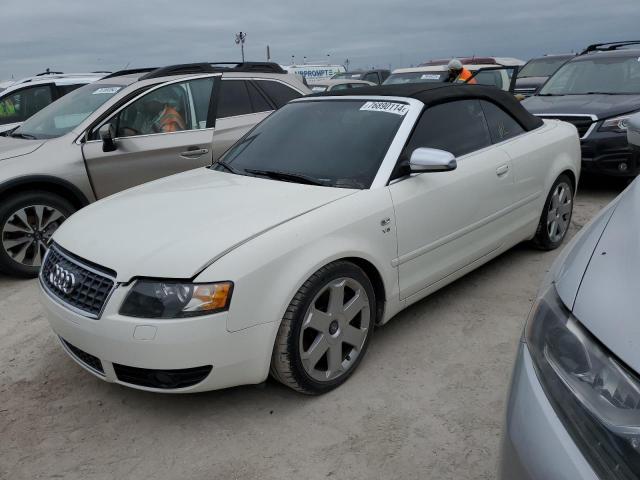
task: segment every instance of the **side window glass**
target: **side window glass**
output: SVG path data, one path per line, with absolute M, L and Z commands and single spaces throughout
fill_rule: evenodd
M 264 80 L 257 80 L 256 82 L 259 86 L 273 101 L 278 108 L 282 107 L 285 104 L 294 99 L 302 96 L 302 94 L 290 87 L 276 81 Z
M 224 118 L 253 113 L 253 110 L 245 81 L 239 80 L 222 80 L 219 94 L 217 110 L 217 118 Z
M 263 94 L 258 91 L 257 87 L 248 81 L 247 86 L 249 90 L 249 94 L 253 108 L 253 111 L 257 113 L 262 112 L 269 111 L 273 110 L 273 108 L 266 99 Z
M 6 124 L 24 121 L 47 106 L 52 102 L 52 92 L 50 86 L 44 85 L 23 89 L 10 95 L 0 100 L 0 124 Z
M 60 96 L 63 96 L 71 92 L 84 85 L 85 84 L 74 84 L 72 85 L 57 85 L 58 91 L 60 92 Z
M 351 85 L 349 84 L 337 84 L 336 86 L 335 84 L 331 90 L 334 91 L 344 90 L 350 88 Z
M 369 81 L 377 84 L 379 83 L 379 79 L 377 73 L 373 72 L 366 74 L 362 80 Z
M 482 109 L 478 100 L 459 100 L 430 107 L 424 111 L 405 149 L 404 157 L 408 159 L 415 148 L 427 147 L 444 150 L 449 152 L 458 157 L 486 147 L 491 145 L 491 140 Z
M 498 143 L 524 133 L 524 130 L 519 123 L 497 105 L 487 101 L 481 101 L 482 108 L 484 112 L 492 139 L 494 143 Z
M 116 137 L 124 137 L 164 133 L 171 133 L 181 131 L 206 128 L 206 122 L 213 81 L 212 77 L 190 81 L 170 84 L 161 87 L 146 94 L 119 112 L 113 120 L 116 126 Z

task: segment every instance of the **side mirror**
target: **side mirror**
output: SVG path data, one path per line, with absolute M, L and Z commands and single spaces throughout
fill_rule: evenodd
M 631 116 L 627 122 L 627 136 L 628 142 L 631 148 L 635 150 L 640 151 L 640 114 L 636 114 Z
M 103 143 L 103 152 L 108 152 L 115 151 L 117 148 L 115 141 L 115 129 L 114 124 L 108 123 L 101 126 L 98 132 L 99 136 Z
M 426 148 L 417 148 L 412 154 L 410 158 L 409 165 L 411 173 L 435 172 L 439 172 L 455 170 L 457 167 L 457 162 L 455 157 L 452 153 L 438 149 Z

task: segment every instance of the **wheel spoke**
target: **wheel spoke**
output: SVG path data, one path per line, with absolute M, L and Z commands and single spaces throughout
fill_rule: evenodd
M 40 231 L 43 227 L 42 223 L 43 223 L 44 216 L 45 212 L 45 207 L 42 205 L 37 205 L 33 207 L 35 218 L 35 229 Z
M 355 327 L 351 325 L 347 325 L 344 329 L 342 336 L 342 340 L 346 343 L 354 347 L 359 350 L 362 346 L 366 337 L 367 333 L 367 328 L 360 329 Z
M 42 262 L 42 243 L 38 240 L 35 245 L 35 250 L 34 255 L 32 261 L 32 266 L 40 266 Z
M 32 229 L 29 227 L 24 227 L 20 225 L 12 223 L 7 223 L 4 227 L 3 232 L 6 233 L 32 233 Z
M 33 239 L 26 237 L 20 237 L 20 238 L 4 240 L 2 243 L 6 251 L 7 251 L 16 247 L 22 245 L 26 243 L 27 245 L 31 243 Z
M 345 282 L 344 280 L 330 286 L 330 293 L 328 309 L 328 313 L 335 314 L 342 313 L 344 310 L 344 294 Z
M 17 252 L 12 253 L 10 254 L 15 261 L 19 263 L 25 263 L 25 259 L 28 248 L 32 245 L 32 242 L 28 242 L 23 244 L 22 248 Z
M 364 299 L 361 291 L 359 290 L 353 298 L 349 300 L 348 304 L 344 306 L 344 316 L 348 322 L 352 320 L 367 304 Z
M 14 213 L 14 217 L 17 217 L 24 225 L 28 230 L 26 231 L 32 232 L 34 231 L 32 225 L 29 223 L 27 215 L 25 210 L 23 209 L 18 211 Z
M 57 210 L 53 209 L 49 214 L 45 222 L 44 221 L 41 227 L 42 230 L 46 230 L 50 225 L 57 221 L 65 218 L 63 214 Z
M 564 203 L 559 206 L 558 211 L 560 215 L 564 215 L 570 212 L 571 212 L 571 208 L 572 206 L 571 201 L 566 202 L 568 203 Z
M 328 378 L 333 377 L 337 374 L 342 370 L 342 350 L 340 345 L 334 345 L 329 348 L 327 358 L 328 362 L 328 366 L 327 375 Z
M 303 328 L 312 328 L 320 332 L 325 331 L 328 327 L 331 321 L 331 317 L 326 313 L 319 310 L 313 307 L 309 312 L 305 321 Z
M 302 353 L 301 356 L 302 361 L 306 364 L 308 369 L 314 369 L 319 361 L 326 352 L 329 347 L 327 340 L 324 334 L 319 334 L 316 338 L 313 343 L 307 351 Z

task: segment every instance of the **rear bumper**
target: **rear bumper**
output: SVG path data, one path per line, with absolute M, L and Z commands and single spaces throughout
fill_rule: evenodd
M 508 400 L 506 419 L 503 435 L 498 478 L 502 480 L 547 480 L 551 479 L 564 480 L 599 480 L 565 429 L 548 400 L 539 382 L 529 353 L 525 344 L 521 343 L 518 353 Z
M 585 139 L 581 140 L 582 156 L 582 171 L 584 172 L 608 175 L 622 177 L 636 177 L 640 172 L 640 153 L 636 150 L 630 148 L 628 144 L 626 133 L 604 132 L 599 132 L 596 127 Z

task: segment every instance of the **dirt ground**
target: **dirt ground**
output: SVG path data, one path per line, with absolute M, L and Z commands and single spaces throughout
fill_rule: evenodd
M 13 480 L 48 478 L 79 479 L 351 479 L 494 479 L 508 382 L 518 340 L 537 287 L 557 252 L 542 253 L 521 245 L 398 315 L 394 320 L 377 330 L 367 356 L 354 376 L 340 388 L 319 398 L 304 397 L 275 383 L 181 396 L 151 394 L 101 382 L 80 368 L 59 347 L 39 306 L 37 282 L 0 277 L 0 478 Z M 589 179 L 581 188 L 575 204 L 572 235 L 625 187 L 620 183 Z

